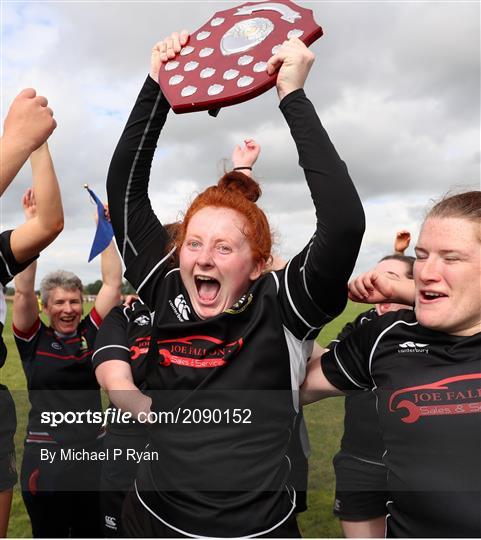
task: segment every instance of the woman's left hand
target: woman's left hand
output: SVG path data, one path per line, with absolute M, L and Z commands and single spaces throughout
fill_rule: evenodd
M 232 156 L 233 167 L 252 167 L 257 160 L 261 150 L 260 146 L 257 142 L 252 139 L 245 139 L 244 146 L 236 145 L 233 151 Z

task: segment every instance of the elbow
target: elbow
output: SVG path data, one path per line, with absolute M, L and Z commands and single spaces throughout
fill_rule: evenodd
M 63 214 L 57 219 L 53 220 L 44 226 L 46 233 L 46 240 L 49 244 L 55 240 L 64 229 L 64 219 Z

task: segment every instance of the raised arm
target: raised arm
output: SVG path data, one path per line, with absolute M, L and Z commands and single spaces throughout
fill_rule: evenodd
M 348 173 L 345 163 L 341 160 L 322 125 L 313 106 L 304 93 L 303 86 L 314 59 L 312 52 L 296 37 L 282 44 L 278 52 L 268 61 L 268 72 L 273 73 L 278 67 L 277 89 L 280 100 L 280 108 L 286 119 L 299 154 L 299 164 L 303 168 L 315 207 L 317 222 L 316 231 L 307 247 L 288 264 L 288 284 L 291 297 L 297 309 L 301 310 L 303 304 L 314 304 L 320 313 L 302 313 L 313 326 L 322 321 L 322 312 L 332 318 L 342 311 L 347 300 L 347 283 L 357 257 L 365 226 L 363 209 L 357 193 Z
M 63 212 L 60 191 L 47 143 L 43 145 L 31 154 L 30 159 L 32 169 L 34 201 L 36 209 L 35 215 L 13 231 L 11 237 L 11 246 L 12 252 L 19 263 L 25 262 L 35 256 L 52 242 L 63 229 Z
M 44 96 L 37 96 L 34 89 L 28 88 L 21 91 L 12 102 L 4 124 L 4 130 L 0 142 L 1 153 L 0 166 L 0 194 L 1 196 L 33 151 L 43 144 L 48 138 L 56 127 L 56 122 L 53 118 L 53 111 L 47 106 L 48 102 Z
M 20 273 L 16 275 L 14 280 L 15 290 L 12 321 L 15 328 L 22 332 L 26 332 L 30 330 L 39 317 L 39 312 L 38 303 L 34 288 L 37 264 L 36 260 Z
M 361 274 L 352 280 L 349 284 L 349 297 L 353 302 L 373 304 L 389 302 L 407 305 L 414 305 L 415 297 L 415 289 L 414 280 L 405 278 L 400 279 L 387 272 L 379 272 L 375 270 L 371 270 Z
M 152 50 L 151 71 L 142 88 L 112 157 L 107 182 L 107 188 L 110 213 L 117 243 L 127 269 L 126 276 L 150 306 L 154 295 L 153 286 L 143 287 L 145 280 L 164 257 L 164 250 L 168 240 L 167 236 L 153 211 L 148 195 L 148 188 L 151 165 L 160 132 L 165 122 L 170 106 L 160 90 L 157 80 L 158 71 L 163 63 L 177 54 L 188 39 L 188 33 L 182 33 L 158 43 Z M 142 263 L 136 258 L 142 256 Z
M 97 295 L 95 303 L 95 309 L 102 319 L 108 314 L 111 309 L 119 303 L 121 298 L 122 270 L 121 260 L 113 239 L 107 248 L 101 254 L 101 272 L 103 284 Z

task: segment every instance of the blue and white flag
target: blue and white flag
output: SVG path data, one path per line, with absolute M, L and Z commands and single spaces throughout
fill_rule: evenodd
M 86 185 L 84 186 L 97 206 L 98 223 L 95 235 L 91 249 L 88 261 L 89 262 L 106 249 L 112 240 L 114 234 L 112 226 L 105 213 L 104 205 L 91 189 Z

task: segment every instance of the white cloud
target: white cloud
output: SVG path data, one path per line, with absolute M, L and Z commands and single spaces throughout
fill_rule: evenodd
M 479 186 L 480 4 L 459 2 L 298 2 L 312 11 L 326 34 L 311 47 L 317 58 L 305 88 L 359 189 L 368 216 L 368 227 L 358 267 L 364 268 L 390 249 L 396 229 L 417 227 L 420 207 L 457 184 Z M 148 69 L 151 45 L 172 31 L 184 27 L 195 30 L 215 11 L 231 8 L 232 2 L 48 2 L 2 3 L 2 114 L 19 89 L 31 85 L 49 98 L 59 125 L 49 142 L 62 188 L 66 218 L 65 233 L 42 255 L 38 276 L 67 262 L 86 282 L 98 278 L 98 265 L 85 265 L 90 246 L 91 206 L 81 186 L 87 181 L 102 198 L 110 157 Z M 169 116 L 152 169 L 151 200 L 163 221 L 175 220 L 189 199 L 190 192 L 216 181 L 222 171 L 222 158 L 229 158 L 233 146 L 248 136 L 256 137 L 263 149 L 256 171 L 265 192 L 261 202 L 279 233 L 283 253 L 290 256 L 310 237 L 314 223 L 312 204 L 297 163 L 297 153 L 278 107 L 274 89 L 254 100 L 222 110 L 216 120 L 205 113 Z M 19 199 L 31 179 L 27 165 L 1 200 L 1 227 L 11 227 L 20 222 Z

